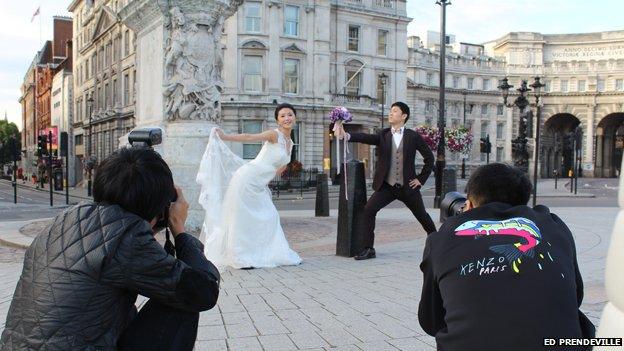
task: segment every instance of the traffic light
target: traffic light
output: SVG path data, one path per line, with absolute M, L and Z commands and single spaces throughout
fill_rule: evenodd
M 485 138 L 480 138 L 480 153 L 487 153 L 487 154 L 491 153 L 491 144 L 489 140 L 489 135 Z
M 47 136 L 43 135 L 39 135 L 38 138 L 37 150 L 40 157 L 41 156 L 47 154 Z

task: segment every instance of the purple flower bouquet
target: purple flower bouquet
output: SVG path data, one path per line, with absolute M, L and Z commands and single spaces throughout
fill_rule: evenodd
M 343 107 L 336 107 L 330 112 L 329 117 L 332 123 L 347 123 L 351 121 L 352 121 L 353 117 L 349 110 L 347 108 Z

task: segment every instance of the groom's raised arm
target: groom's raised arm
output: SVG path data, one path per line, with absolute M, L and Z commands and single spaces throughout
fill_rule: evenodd
M 347 137 L 347 141 L 352 142 L 357 142 L 372 145 L 379 145 L 380 141 L 380 135 L 378 134 L 355 133 L 354 133 L 346 133 Z

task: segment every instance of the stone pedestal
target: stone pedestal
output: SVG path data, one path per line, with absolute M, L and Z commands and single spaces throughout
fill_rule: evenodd
M 220 94 L 222 90 L 221 86 L 222 48 L 220 42 L 224 20 L 236 11 L 242 0 L 168 0 L 132 0 L 119 13 L 120 20 L 136 33 L 136 66 L 137 72 L 135 120 L 136 127 L 160 127 L 163 131 L 163 143 L 155 148 L 164 158 L 172 170 L 175 183 L 182 188 L 190 207 L 187 229 L 197 235 L 203 221 L 203 212 L 198 202 L 199 186 L 195 180 L 201 158 L 207 144 L 210 130 L 221 122 Z

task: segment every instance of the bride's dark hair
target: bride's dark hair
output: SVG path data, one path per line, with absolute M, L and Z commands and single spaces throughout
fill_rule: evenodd
M 279 105 L 278 105 L 275 110 L 274 113 L 275 120 L 279 119 L 278 118 L 278 115 L 281 110 L 285 108 L 288 108 L 292 110 L 295 116 L 297 115 L 297 113 L 295 109 L 291 104 L 287 103 L 283 103 Z

